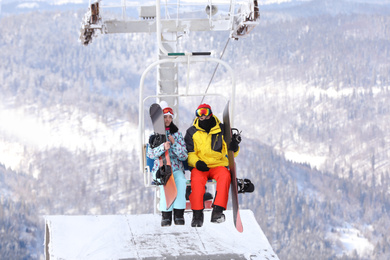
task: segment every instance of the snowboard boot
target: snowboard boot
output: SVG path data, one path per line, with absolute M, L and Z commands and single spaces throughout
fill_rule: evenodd
M 223 213 L 224 208 L 220 206 L 214 205 L 213 208 L 211 216 L 211 222 L 214 223 L 221 223 L 225 221 L 225 215 Z
M 183 225 L 185 224 L 184 215 L 184 209 L 174 209 L 174 221 L 175 225 Z
M 204 218 L 203 212 L 203 208 L 202 210 L 193 210 L 193 216 L 191 224 L 192 227 L 202 227 Z
M 162 215 L 161 226 L 163 227 L 167 226 L 171 226 L 172 220 L 172 211 L 162 211 Z
M 205 201 L 214 199 L 213 198 L 213 197 L 211 193 L 206 192 L 204 195 L 203 200 Z

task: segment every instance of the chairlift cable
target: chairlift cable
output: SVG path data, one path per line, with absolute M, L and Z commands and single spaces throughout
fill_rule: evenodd
M 213 81 L 213 79 L 219 66 L 219 63 L 217 63 L 216 67 L 209 82 L 207 87 L 205 91 L 205 95 L 207 93 L 212 81 Z M 220 60 L 222 60 L 222 58 L 228 45 L 230 41 L 230 37 L 229 37 L 226 43 L 222 53 L 220 57 Z M 202 104 L 204 100 L 205 96 L 203 96 L 201 101 L 200 104 Z

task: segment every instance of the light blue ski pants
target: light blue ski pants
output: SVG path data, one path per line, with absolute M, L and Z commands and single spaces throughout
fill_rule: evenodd
M 177 195 L 176 199 L 172 205 L 168 210 L 166 207 L 166 201 L 165 197 L 164 188 L 161 184 L 160 188 L 160 211 L 171 211 L 174 209 L 172 208 L 179 209 L 185 209 L 186 207 L 186 200 L 185 196 L 186 192 L 186 180 L 185 176 L 183 172 L 179 170 L 173 172 L 173 174 L 175 182 L 177 189 Z

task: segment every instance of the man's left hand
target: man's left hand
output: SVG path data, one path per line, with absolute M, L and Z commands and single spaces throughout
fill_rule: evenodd
M 229 147 L 228 149 L 234 152 L 237 152 L 239 148 L 239 144 L 236 139 L 232 139 L 231 144 L 230 142 Z

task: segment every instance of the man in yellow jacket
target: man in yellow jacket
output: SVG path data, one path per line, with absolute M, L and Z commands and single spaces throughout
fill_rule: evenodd
M 211 216 L 211 222 L 216 223 L 221 223 L 225 221 L 225 216 L 223 213 L 227 206 L 229 189 L 231 181 L 231 177 L 228 168 L 229 164 L 227 154 L 228 149 L 234 151 L 236 156 L 239 150 L 238 142 L 234 139 L 228 146 L 224 140 L 224 127 L 217 117 L 212 114 L 211 107 L 207 104 L 201 104 L 195 112 L 196 116 L 192 126 L 187 131 L 185 137 L 186 146 L 188 153 L 188 164 L 191 170 L 191 193 L 189 198 L 191 203 L 191 208 L 193 211 L 193 218 L 191 224 L 192 227 L 201 227 L 203 224 L 203 211 L 204 207 L 203 198 L 205 191 L 205 186 L 208 179 L 215 179 L 217 183 L 216 186 L 216 195 L 213 204 L 213 210 Z

